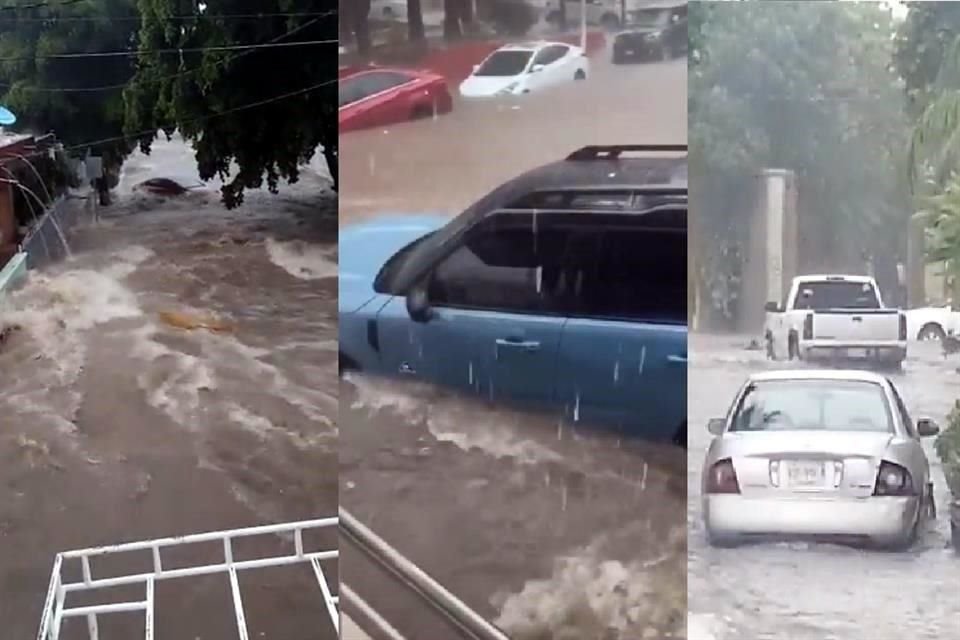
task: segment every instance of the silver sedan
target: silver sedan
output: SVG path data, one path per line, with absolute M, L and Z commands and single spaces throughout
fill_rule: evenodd
M 716 436 L 707 451 L 702 474 L 703 515 L 710 543 L 723 546 L 755 539 L 786 538 L 832 539 L 897 548 L 907 547 L 913 542 L 924 517 L 935 517 L 929 466 L 920 438 L 936 435 L 940 428 L 929 418 L 913 422 L 894 384 L 884 376 L 862 371 L 800 370 L 769 372 L 750 376 L 735 398 L 726 418 L 711 419 L 707 429 Z

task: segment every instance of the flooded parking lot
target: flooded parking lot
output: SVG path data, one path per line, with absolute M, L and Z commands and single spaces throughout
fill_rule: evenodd
M 140 193 L 131 186 L 151 177 L 171 177 L 197 187 L 192 151 L 177 141 L 157 145 L 151 157 L 133 156 L 125 167 L 115 205 L 101 210 L 101 221 L 78 229 L 72 239 L 74 258 L 31 274 L 24 287 L 2 303 L 0 325 L 22 327 L 0 349 L 2 432 L 0 436 L 0 475 L 7 497 L 0 505 L 1 564 L 0 617 L 9 638 L 35 635 L 55 553 L 61 550 L 335 514 L 337 499 L 336 460 L 336 202 L 322 178 L 310 175 L 278 197 L 252 192 L 241 209 L 224 211 L 215 185 L 200 186 L 173 200 Z M 300 639 L 303 625 L 328 628 L 319 592 L 307 567 L 244 577 L 245 601 L 253 637 Z M 218 576 L 158 587 L 157 638 L 230 637 L 237 632 L 226 577 Z M 117 632 L 129 638 L 144 623 L 126 620 Z M 218 560 L 213 548 L 206 562 Z
M 479 398 L 463 398 L 429 387 L 404 385 L 351 375 L 341 385 L 341 504 L 471 606 L 516 638 L 684 638 L 686 563 L 682 451 L 663 445 L 627 445 L 581 425 L 564 423 L 554 416 L 532 415 L 504 409 Z M 686 141 L 686 61 L 613 68 L 607 53 L 593 59 L 590 78 L 551 91 L 503 101 L 455 102 L 453 112 L 434 119 L 342 135 L 340 226 L 373 216 L 429 212 L 453 215 L 491 189 L 526 170 L 562 158 L 582 146 L 594 144 L 682 143 Z M 376 602 L 376 587 L 353 584 L 354 589 Z M 350 566 L 344 564 L 345 583 L 350 583 Z
M 724 415 L 737 390 L 751 372 L 788 367 L 788 363 L 767 361 L 762 351 L 745 351 L 749 337 L 690 335 L 689 401 L 688 406 L 690 424 L 688 472 L 689 582 L 689 637 L 693 640 L 773 639 L 808 640 L 869 640 L 907 634 L 914 638 L 930 639 L 952 637 L 960 630 L 960 600 L 953 596 L 960 591 L 960 558 L 948 547 L 949 529 L 945 506 L 949 504 L 949 495 L 931 439 L 924 443 L 932 471 L 939 514 L 938 522 L 923 534 L 911 550 L 901 553 L 876 552 L 831 545 L 793 543 L 752 545 L 734 549 L 717 549 L 707 546 L 702 522 L 700 476 L 703 458 L 711 437 L 706 429 L 707 420 Z M 943 358 L 938 344 L 912 344 L 903 373 L 892 377 L 914 417 L 932 417 L 942 426 L 958 395 L 957 360 Z

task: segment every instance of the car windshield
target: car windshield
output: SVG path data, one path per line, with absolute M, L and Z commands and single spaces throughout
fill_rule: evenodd
M 875 382 L 840 380 L 778 380 L 757 382 L 750 385 L 739 403 L 732 421 L 730 431 L 735 432 L 760 431 L 837 431 L 892 432 L 892 417 L 886 397 L 881 386 Z
M 794 308 L 809 310 L 850 309 L 878 309 L 880 305 L 877 293 L 873 285 L 869 283 L 840 281 L 806 282 L 800 285 Z
M 530 59 L 533 54 L 533 51 L 512 50 L 510 51 L 499 51 L 494 53 L 487 58 L 474 73 L 475 76 L 497 77 L 514 76 L 520 74 L 525 70 Z

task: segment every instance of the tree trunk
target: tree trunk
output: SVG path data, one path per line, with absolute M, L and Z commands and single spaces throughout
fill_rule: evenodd
M 444 0 L 444 13 L 443 34 L 445 41 L 455 41 L 462 39 L 461 16 L 462 0 Z
M 425 34 L 422 11 L 421 0 L 407 0 L 408 36 L 411 43 L 420 43 L 425 42 Z
M 566 32 L 568 28 L 568 24 L 566 0 L 560 0 L 558 4 L 558 16 L 557 25 L 560 32 Z
M 461 0 L 461 11 L 460 15 L 462 24 L 465 28 L 473 24 L 475 19 L 474 12 L 474 0 Z
M 355 37 L 358 54 L 364 57 L 368 56 L 372 50 L 372 44 L 369 23 L 369 17 L 371 6 L 370 0 L 355 0 L 354 5 L 354 9 L 356 12 L 352 17 L 353 30 Z

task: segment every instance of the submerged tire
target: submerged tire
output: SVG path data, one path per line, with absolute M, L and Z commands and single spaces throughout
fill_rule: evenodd
M 932 322 L 924 325 L 919 331 L 916 338 L 920 341 L 935 340 L 942 341 L 946 335 L 942 327 L 938 323 Z

